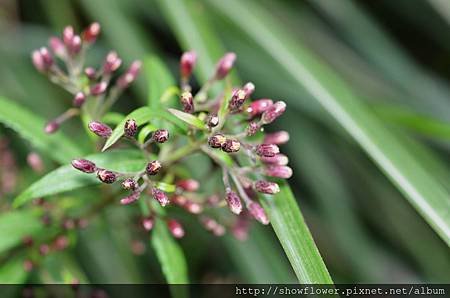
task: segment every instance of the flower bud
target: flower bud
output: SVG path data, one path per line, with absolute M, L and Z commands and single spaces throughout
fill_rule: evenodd
M 179 180 L 175 185 L 185 191 L 192 192 L 193 192 L 197 191 L 200 185 L 198 181 L 193 179 L 187 179 L 183 180 Z
M 247 109 L 247 112 L 252 118 L 263 113 L 264 112 L 272 105 L 273 105 L 273 101 L 270 99 L 258 99 L 260 100 L 253 101 L 249 106 Z
M 219 119 L 217 115 L 215 114 L 211 114 L 207 116 L 206 122 L 207 126 L 211 128 L 216 127 L 219 123 Z
M 97 175 L 99 180 L 104 183 L 110 184 L 115 182 L 117 178 L 117 174 L 111 171 L 104 169 L 100 169 L 99 171 L 98 169 Z
M 121 185 L 122 185 L 122 189 L 123 188 L 126 190 L 135 190 L 137 187 L 138 186 L 136 181 L 135 180 L 131 178 L 128 178 L 124 180 Z
M 239 197 L 235 192 L 230 189 L 227 189 L 226 194 L 226 199 L 228 206 L 232 213 L 236 214 L 240 214 L 242 210 L 242 206 L 241 201 Z
M 280 189 L 277 183 L 261 180 L 254 182 L 254 188 L 259 192 L 267 194 L 274 194 L 279 192 L 280 190 Z
M 240 215 L 234 225 L 232 227 L 231 231 L 233 235 L 237 240 L 244 241 L 248 238 L 249 225 L 250 223 L 247 217 Z
M 193 113 L 194 111 L 194 105 L 192 93 L 188 91 L 183 91 L 180 97 L 180 101 L 183 107 L 183 111 L 187 113 Z
M 212 232 L 214 236 L 218 236 L 219 237 L 224 235 L 226 231 L 225 227 L 222 225 L 218 224 L 215 229 L 212 230 Z
M 110 74 L 115 71 L 121 66 L 122 62 L 118 55 L 115 51 L 112 51 L 107 54 L 103 67 L 103 72 L 106 74 Z
M 95 163 L 85 159 L 73 159 L 71 163 L 74 168 L 81 171 L 85 173 L 94 173 L 96 170 L 97 169 Z
M 40 244 L 39 251 L 40 255 L 44 256 L 48 254 L 50 252 L 50 248 L 48 244 L 42 244 L 41 246 Z
M 162 167 L 160 162 L 156 160 L 149 162 L 146 167 L 146 173 L 149 175 L 155 175 L 159 172 Z
M 32 261 L 28 259 L 25 259 L 23 263 L 23 267 L 24 271 L 29 272 L 30 272 L 34 269 L 34 265 L 33 261 Z
M 63 42 L 60 38 L 56 37 L 51 37 L 49 41 L 49 45 L 52 50 L 55 54 L 57 56 L 61 58 L 62 58 L 66 56 L 66 50 Z
M 259 124 L 256 122 L 253 121 L 249 123 L 246 129 L 246 132 L 247 136 L 251 136 L 257 133 L 260 128 Z
M 55 132 L 59 129 L 60 126 L 59 123 L 53 120 L 53 121 L 48 122 L 45 127 L 44 130 L 47 134 L 51 134 Z
M 62 227 L 66 230 L 70 230 L 74 229 L 76 224 L 74 219 L 70 218 L 65 218 L 67 219 L 64 219 L 62 223 Z
M 238 152 L 240 149 L 240 142 L 236 140 L 230 139 L 226 139 L 226 141 L 224 145 L 223 144 L 222 149 L 224 152 L 231 153 Z
M 282 101 L 278 101 L 272 105 L 264 112 L 262 116 L 262 120 L 264 124 L 268 124 L 272 122 L 284 113 L 286 109 L 286 103 Z
M 237 111 L 242 106 L 244 102 L 247 98 L 247 93 L 242 89 L 237 89 L 233 94 L 229 103 L 229 107 L 230 111 Z
M 179 206 L 184 207 L 188 200 L 185 196 L 180 195 L 176 195 L 172 197 L 172 202 Z
M 98 136 L 105 138 L 108 138 L 112 133 L 112 129 L 107 125 L 98 121 L 92 121 L 88 124 L 88 128 L 94 133 Z
M 101 27 L 99 23 L 95 22 L 91 24 L 82 32 L 82 39 L 87 43 L 94 43 L 99 35 L 101 30 Z
M 196 202 L 190 201 L 192 200 L 187 200 L 183 207 L 189 212 L 193 214 L 200 214 L 203 210 L 203 206 L 200 204 Z
M 169 199 L 166 193 L 161 190 L 157 188 L 152 188 L 151 193 L 153 198 L 159 202 L 162 207 L 163 205 L 163 207 L 170 203 Z
M 263 163 L 277 165 L 287 165 L 289 160 L 287 156 L 283 154 L 276 154 L 275 156 L 269 157 L 263 157 L 265 156 L 260 157 L 260 158 Z
M 87 79 L 94 80 L 96 77 L 96 72 L 95 68 L 91 67 L 88 67 L 84 69 L 84 71 L 85 75 L 89 78 Z
M 142 63 L 137 60 L 132 62 L 132 63 L 128 69 L 123 75 L 118 78 L 117 83 L 118 87 L 124 89 L 126 88 L 135 80 L 139 73 Z
M 121 199 L 120 202 L 122 205 L 126 205 L 131 204 L 135 202 L 139 199 L 141 193 L 140 191 L 136 191 Z
M 91 95 L 96 96 L 103 94 L 106 90 L 108 85 L 107 82 L 102 82 L 95 84 L 91 86 L 90 91 Z
M 174 219 L 170 219 L 169 221 L 168 219 L 167 225 L 171 233 L 174 237 L 178 239 L 184 237 L 185 233 L 185 232 L 182 226 L 179 222 Z
M 225 146 L 226 141 L 227 141 L 225 136 L 221 134 L 217 134 L 210 137 L 209 136 L 208 142 L 209 146 L 213 148 L 221 148 L 224 144 Z
M 233 66 L 234 63 L 236 58 L 236 54 L 234 53 L 226 53 L 219 61 L 216 67 L 216 71 L 215 76 L 216 79 L 220 80 L 227 76 Z
M 194 67 L 196 63 L 197 56 L 195 52 L 194 51 L 190 51 L 188 52 L 184 52 L 181 57 L 180 64 L 180 71 L 181 77 L 186 78 L 190 77 L 192 73 Z
M 155 142 L 160 143 L 165 143 L 169 138 L 169 134 L 168 130 L 164 129 L 159 129 L 154 132 L 152 137 Z
M 22 240 L 23 245 L 27 246 L 28 247 L 34 246 L 33 245 L 34 241 L 32 237 L 28 235 L 28 236 L 23 237 Z
M 43 47 L 38 50 L 34 51 L 32 54 L 32 60 L 34 65 L 37 70 L 41 72 L 45 72 L 49 70 L 53 64 L 54 62 L 53 58 L 51 54 L 48 50 L 47 48 Z
M 72 44 L 72 41 L 75 34 L 74 30 L 72 26 L 68 26 L 64 28 L 63 33 L 62 35 L 64 44 L 68 47 Z
M 265 175 L 273 177 L 281 178 L 286 179 L 290 178 L 292 176 L 293 172 L 291 168 L 287 166 L 269 165 L 265 170 Z
M 53 243 L 53 245 L 52 245 L 54 249 L 59 251 L 62 250 L 63 250 L 69 246 L 69 240 L 66 236 L 62 235 L 60 236 L 58 236 Z
M 252 217 L 253 217 L 258 221 L 265 225 L 267 225 L 269 222 L 267 215 L 264 210 L 259 203 L 252 201 L 248 206 L 249 213 L 250 213 Z
M 137 132 L 138 127 L 136 121 L 133 119 L 128 119 L 125 124 L 124 127 L 124 134 L 126 137 L 130 137 L 130 138 L 135 136 Z
M 152 229 L 154 225 L 154 218 L 150 216 L 151 217 L 146 217 L 142 219 L 141 223 L 143 227 L 146 231 L 148 231 L 152 230 Z
M 251 82 L 249 82 L 245 84 L 243 88 L 247 95 L 247 97 L 250 97 L 253 93 L 255 89 L 255 85 Z
M 35 172 L 40 173 L 44 171 L 44 164 L 40 156 L 40 155 L 35 152 L 32 152 L 27 155 L 27 162 L 28 164 Z
M 267 157 L 272 157 L 279 153 L 279 148 L 277 145 L 271 144 L 259 144 L 261 145 L 257 145 L 255 150 L 257 155 Z
M 277 132 L 271 133 L 266 135 L 264 139 L 263 143 L 268 144 L 276 144 L 278 145 L 283 144 L 288 142 L 290 137 L 288 132 L 286 131 L 279 131 Z
M 73 102 L 73 106 L 77 107 L 81 107 L 84 103 L 86 99 L 86 97 L 84 93 L 82 92 L 77 92 L 74 97 Z

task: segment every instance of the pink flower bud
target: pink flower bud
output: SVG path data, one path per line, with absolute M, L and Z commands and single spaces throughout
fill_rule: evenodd
M 49 45 L 52 50 L 55 54 L 57 56 L 61 58 L 65 57 L 66 55 L 66 49 L 63 42 L 60 38 L 56 37 L 51 37 L 49 41 Z
M 247 97 L 250 97 L 253 93 L 255 90 L 255 85 L 251 82 L 249 82 L 245 84 L 243 88 L 247 95 Z
M 146 173 L 149 175 L 155 175 L 159 172 L 162 167 L 161 163 L 157 160 L 156 160 L 149 162 L 146 167 Z
M 216 79 L 220 80 L 227 76 L 233 66 L 234 63 L 236 59 L 236 54 L 234 53 L 226 53 L 219 61 L 216 67 L 216 71 L 215 76 Z
M 92 80 L 96 78 L 96 72 L 95 68 L 91 67 L 88 67 L 84 69 L 84 71 L 85 75 L 89 78 L 88 79 Z
M 112 133 L 112 129 L 107 125 L 98 121 L 91 121 L 88 125 L 89 130 L 96 134 L 98 136 L 106 138 L 110 137 L 110 136 Z
M 207 117 L 206 122 L 206 124 L 211 128 L 216 127 L 219 123 L 219 119 L 217 115 L 215 114 L 211 114 Z
M 246 129 L 246 132 L 247 136 L 251 136 L 257 133 L 260 128 L 259 124 L 256 122 L 253 121 L 249 123 Z
M 35 172 L 40 173 L 44 171 L 44 164 L 40 156 L 40 155 L 35 152 L 32 152 L 27 155 L 27 162 L 28 164 Z
M 254 188 L 259 192 L 267 194 L 274 194 L 279 192 L 280 190 L 280 189 L 277 183 L 267 181 L 259 180 L 254 183 Z
M 94 173 L 96 170 L 97 169 L 95 163 L 85 159 L 73 159 L 71 163 L 74 168 L 81 171 L 85 173 Z
M 154 199 L 158 201 L 160 204 L 160 205 L 164 207 L 165 206 L 170 203 L 169 199 L 165 192 L 157 188 L 152 188 L 151 193 Z
M 214 236 L 218 236 L 219 237 L 224 235 L 226 231 L 225 227 L 222 225 L 217 225 L 215 229 L 212 230 L 212 232 Z
M 80 36 L 76 35 L 74 35 L 69 42 L 69 43 L 64 42 L 69 53 L 73 55 L 74 55 L 80 52 L 82 44 L 82 41 Z
M 82 32 L 82 37 L 84 42 L 85 41 L 87 43 L 94 43 L 99 35 L 101 30 L 101 27 L 99 23 L 95 22 L 91 24 Z
M 182 54 L 180 62 L 180 69 L 181 77 L 186 78 L 190 77 L 191 76 L 193 69 L 196 63 L 197 56 L 195 52 L 194 51 L 190 51 Z
M 268 124 L 272 122 L 284 113 L 286 109 L 286 103 L 282 101 L 278 101 L 272 105 L 264 112 L 262 116 L 262 120 L 264 124 Z
M 242 206 L 241 201 L 238 195 L 233 191 L 229 189 L 227 189 L 226 194 L 226 199 L 228 206 L 232 213 L 236 214 L 240 214 L 242 210 Z
M 42 72 L 46 72 L 50 69 L 54 62 L 53 58 L 50 52 L 49 52 L 47 48 L 43 47 L 38 50 L 34 51 L 32 54 L 32 60 L 35 67 L 38 71 Z
M 180 101 L 183 107 L 183 111 L 187 113 L 193 113 L 194 111 L 194 106 L 193 97 L 191 93 L 192 92 L 186 91 L 182 93 L 180 97 Z
M 198 181 L 193 179 L 187 179 L 183 180 L 179 180 L 175 185 L 185 191 L 192 192 L 193 192 L 197 191 L 200 185 Z
M 183 207 L 184 207 L 185 211 L 186 209 L 189 213 L 196 214 L 200 214 L 202 211 L 203 213 L 203 206 L 200 204 L 199 203 L 188 200 L 187 200 Z
M 240 142 L 237 140 L 230 139 L 226 139 L 226 141 L 224 145 L 223 144 L 222 149 L 224 152 L 231 153 L 238 152 L 240 149 Z
M 127 205 L 131 204 L 135 202 L 139 199 L 141 193 L 140 191 L 136 191 L 121 199 L 120 202 L 123 205 Z
M 48 122 L 45 127 L 44 130 L 47 134 L 51 134 L 55 132 L 59 129 L 60 126 L 59 123 L 53 120 L 53 121 Z
M 174 203 L 182 207 L 184 207 L 188 200 L 185 196 L 179 195 L 175 195 L 172 199 L 173 203 Z
M 131 138 L 135 136 L 137 132 L 138 127 L 136 121 L 133 119 L 128 119 L 125 124 L 124 127 L 124 135 Z
M 265 174 L 268 176 L 286 179 L 290 178 L 292 176 L 293 172 L 291 168 L 287 166 L 269 165 L 265 170 Z
M 90 92 L 93 96 L 97 96 L 102 94 L 106 91 L 108 84 L 107 82 L 101 82 L 96 84 L 95 84 L 91 86 L 90 91 Z
M 248 238 L 249 225 L 250 223 L 247 217 L 240 215 L 231 230 L 231 231 L 233 235 L 237 240 L 244 241 Z
M 283 166 L 288 164 L 288 160 L 289 161 L 287 156 L 283 154 L 276 154 L 275 156 L 269 157 L 265 157 L 263 156 L 260 158 L 263 163 L 277 165 L 281 165 Z
M 152 229 L 154 225 L 154 218 L 152 217 L 146 217 L 142 219 L 141 223 L 143 227 L 146 231 L 148 231 L 152 230 Z
M 59 251 L 62 250 L 66 249 L 69 245 L 69 240 L 66 236 L 62 235 L 60 236 L 58 236 L 53 243 L 53 245 L 52 245 L 54 249 Z
M 242 89 L 237 89 L 232 95 L 231 99 L 229 103 L 229 107 L 230 111 L 237 111 L 243 104 L 247 98 L 247 93 Z
M 118 87 L 124 89 L 128 87 L 136 78 L 139 73 L 142 63 L 139 61 L 134 61 L 128 69 L 123 75 L 118 78 L 117 83 Z
M 122 185 L 122 189 L 123 188 L 126 190 L 134 190 L 136 189 L 138 185 L 136 181 L 135 180 L 131 178 L 128 178 L 124 180 L 121 185 Z
M 155 142 L 160 143 L 165 143 L 169 138 L 169 134 L 168 130 L 164 129 L 159 129 L 154 132 L 152 137 Z
M 213 148 L 221 148 L 224 144 L 225 146 L 226 141 L 227 141 L 225 136 L 221 134 L 217 134 L 210 137 L 209 136 L 208 142 L 209 146 Z
M 72 26 L 68 26 L 64 28 L 62 36 L 63 36 L 63 41 L 66 46 L 69 47 L 71 46 L 73 38 L 75 34 L 74 30 Z
M 23 267 L 24 271 L 29 272 L 30 272 L 34 269 L 34 265 L 33 261 L 32 261 L 28 259 L 23 261 Z
M 250 213 L 252 217 L 253 217 L 258 221 L 265 225 L 267 225 L 269 222 L 267 215 L 264 210 L 259 203 L 252 201 L 248 206 L 249 213 Z
M 110 184 L 115 182 L 117 178 L 117 174 L 111 171 L 105 169 L 101 169 L 97 171 L 97 176 L 100 181 L 107 184 Z
M 283 144 L 288 142 L 290 137 L 288 132 L 286 131 L 279 131 L 277 132 L 271 133 L 266 135 L 264 139 L 263 143 L 268 144 L 276 144 L 278 145 Z
M 39 251 L 40 255 L 44 256 L 48 254 L 50 252 L 50 248 L 48 244 L 42 244 L 41 246 L 40 244 Z
M 273 144 L 259 144 L 261 145 L 257 145 L 255 150 L 257 155 L 267 157 L 272 157 L 279 153 L 279 148 L 277 145 Z
M 62 223 L 62 227 L 66 230 L 71 230 L 75 228 L 75 224 L 76 224 L 74 219 L 70 218 L 65 218 L 67 219 L 64 219 Z
M 168 219 L 167 225 L 171 233 L 174 237 L 178 239 L 184 237 L 185 233 L 185 232 L 182 226 L 179 222 L 174 219 L 170 219 L 169 221 Z
M 247 109 L 247 112 L 252 118 L 263 113 L 264 112 L 272 105 L 273 105 L 273 101 L 270 99 L 258 99 L 260 100 L 253 101 L 249 106 Z
M 115 51 L 112 51 L 107 54 L 103 67 L 103 71 L 105 74 L 109 74 L 115 71 L 121 66 L 122 62 L 118 55 Z
M 73 101 L 73 105 L 76 107 L 81 107 L 84 103 L 86 99 L 86 97 L 84 93 L 82 92 L 77 92 L 74 97 Z

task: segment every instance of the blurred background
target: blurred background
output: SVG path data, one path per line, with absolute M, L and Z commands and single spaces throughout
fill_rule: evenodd
M 230 16 L 230 11 L 238 12 L 241 4 L 252 8 L 253 16 L 266 23 L 265 13 L 280 29 L 280 39 L 307 49 L 349 86 L 353 94 L 406 142 L 413 140 L 415 152 L 423 153 L 421 161 L 438 170 L 441 179 L 448 184 L 450 125 L 450 1 L 428 0 L 419 1 L 399 0 L 358 1 L 342 0 L 279 1 L 271 0 L 221 1 L 213 0 L 72 0 L 0 0 L 0 94 L 16 101 L 46 119 L 51 119 L 71 105 L 70 95 L 49 82 L 32 67 L 30 51 L 45 44 L 50 35 L 59 35 L 65 26 L 71 24 L 79 31 L 93 21 L 101 22 L 102 34 L 90 60 L 97 61 L 112 48 L 127 62 L 157 54 L 178 76 L 178 60 L 182 51 L 194 48 L 203 62 L 197 74 L 200 81 L 213 71 L 214 62 L 226 51 L 236 52 L 238 59 L 235 73 L 242 81 L 252 81 L 256 86 L 256 96 L 285 100 L 289 111 L 270 128 L 288 130 L 292 140 L 281 149 L 289 155 L 294 174 L 290 182 L 307 223 L 334 281 L 338 283 L 404 283 L 417 282 L 450 283 L 450 249 L 343 129 L 280 64 L 282 59 L 267 50 L 259 43 L 271 43 L 270 37 L 248 38 L 248 31 L 258 34 L 258 29 L 242 15 L 240 24 Z M 164 282 L 160 267 L 150 246 L 131 221 L 132 216 L 121 208 L 110 207 L 78 236 L 76 246 L 63 256 L 53 259 L 47 269 L 27 279 L 44 282 L 58 281 L 58 274 L 47 274 L 56 268 L 73 268 L 86 281 L 94 283 L 153 283 Z M 187 229 L 189 235 L 180 241 L 187 259 L 191 282 L 291 283 L 297 280 L 271 228 L 253 225 L 248 241 L 242 242 L 228 236 L 215 239 L 193 222 Z M 0 167 L 1 200 L 10 200 L 41 175 L 30 170 L 25 161 L 32 148 L 12 131 L 0 125 L 1 154 L 13 154 L 15 165 Z M 114 108 L 125 114 L 146 102 L 146 80 L 144 75 Z M 74 138 L 82 132 L 80 123 L 72 121 L 63 130 Z M 58 166 L 43 155 L 46 172 Z M 67 200 L 83 195 L 83 191 L 67 195 Z M 11 185 L 10 175 L 16 177 Z M 433 154 L 433 160 L 425 158 Z

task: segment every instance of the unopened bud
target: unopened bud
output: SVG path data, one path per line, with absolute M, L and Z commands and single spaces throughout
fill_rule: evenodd
M 270 99 L 258 99 L 260 100 L 253 101 L 249 106 L 247 109 L 247 112 L 252 118 L 263 113 L 264 112 L 272 105 L 273 105 L 273 101 Z
M 28 236 L 23 237 L 22 242 L 25 246 L 29 247 L 33 246 L 34 241 L 32 237 L 28 235 Z
M 27 155 L 27 162 L 28 164 L 35 172 L 40 173 L 44 171 L 44 164 L 40 156 L 40 155 L 35 152 L 32 152 Z
M 109 138 L 112 133 L 112 129 L 107 125 L 98 121 L 91 121 L 88 125 L 89 130 L 96 134 L 96 135 L 105 138 Z
M 68 26 L 64 28 L 62 36 L 63 36 L 63 40 L 64 44 L 68 47 L 71 45 L 73 38 L 75 34 L 74 30 L 72 26 Z
M 138 127 L 136 121 L 133 119 L 129 119 L 125 122 L 124 129 L 124 133 L 126 137 L 133 137 L 136 135 Z
M 50 252 L 50 248 L 48 244 L 42 244 L 41 246 L 40 244 L 39 251 L 40 255 L 44 256 L 48 254 Z
M 74 97 L 73 101 L 73 105 L 76 107 L 81 107 L 84 103 L 86 99 L 86 97 L 84 93 L 82 92 L 77 92 Z
M 46 72 L 50 69 L 54 62 L 51 54 L 48 50 L 47 48 L 43 47 L 38 50 L 34 51 L 32 54 L 32 60 L 34 65 L 38 71 L 42 72 Z
M 166 193 L 163 191 L 157 188 L 152 188 L 151 193 L 153 198 L 159 202 L 162 207 L 163 205 L 163 207 L 170 203 L 169 199 Z
M 103 67 L 103 71 L 105 74 L 109 74 L 115 71 L 119 68 L 122 63 L 122 61 L 119 57 L 117 53 L 114 51 L 112 51 L 107 54 Z
M 286 103 L 282 101 L 277 101 L 279 102 L 276 102 L 272 105 L 264 112 L 262 116 L 262 120 L 264 124 L 268 124 L 272 122 L 284 113 L 286 109 Z
M 34 269 L 34 265 L 33 261 L 32 261 L 28 259 L 23 262 L 23 267 L 24 271 L 29 272 L 30 272 Z
M 242 89 L 237 89 L 233 94 L 229 103 L 229 109 L 232 111 L 237 111 L 242 106 L 244 102 L 247 98 L 247 93 Z
M 236 54 L 234 53 L 226 53 L 219 61 L 216 67 L 216 71 L 215 76 L 216 79 L 220 80 L 227 76 L 233 66 L 234 63 L 236 59 Z
M 270 165 L 265 170 L 265 174 L 268 176 L 279 178 L 287 179 L 291 177 L 293 173 L 292 169 L 290 167 L 286 166 Z
M 249 213 L 250 213 L 252 217 L 253 217 L 258 221 L 265 225 L 267 225 L 269 222 L 267 215 L 264 210 L 259 203 L 255 202 L 251 202 L 248 206 Z
M 107 82 L 102 82 L 95 84 L 91 86 L 90 91 L 90 92 L 93 96 L 97 96 L 102 94 L 105 93 L 106 90 L 108 85 Z
M 142 219 L 141 223 L 143 228 L 147 231 L 153 230 L 152 229 L 154 225 L 154 218 L 152 217 L 146 217 Z
M 266 135 L 264 139 L 263 143 L 268 144 L 276 144 L 278 145 L 283 144 L 288 142 L 290 137 L 288 132 L 286 131 L 279 131 L 277 132 L 271 133 Z
M 190 77 L 195 66 L 197 57 L 196 53 L 194 51 L 190 51 L 182 54 L 180 62 L 180 69 L 181 77 L 186 78 Z
M 251 136 L 257 133 L 260 128 L 259 124 L 256 122 L 253 121 L 249 123 L 246 129 L 246 132 L 247 136 Z
M 59 123 L 53 120 L 53 121 L 48 122 L 45 127 L 44 130 L 47 134 L 51 134 L 55 132 L 59 129 L 60 126 Z
M 70 218 L 67 218 L 63 220 L 62 227 L 67 230 L 70 230 L 74 229 L 76 224 L 74 219 Z
M 261 145 L 257 145 L 255 151 L 257 155 L 267 157 L 272 157 L 279 153 L 279 148 L 277 145 L 273 144 L 259 144 Z
M 146 173 L 149 175 L 155 175 L 159 172 L 162 167 L 161 163 L 159 161 L 155 160 L 150 162 L 149 162 L 146 167 Z
M 192 93 L 188 91 L 184 91 L 181 95 L 180 97 L 180 101 L 183 107 L 183 111 L 187 113 L 193 113 L 194 111 L 194 105 Z
M 180 238 L 184 237 L 185 233 L 185 232 L 182 226 L 179 222 L 174 219 L 170 219 L 169 221 L 168 219 L 167 225 L 171 233 L 174 237 L 179 239 Z
M 135 202 L 139 199 L 141 193 L 140 191 L 136 191 L 125 197 L 120 200 L 120 202 L 122 205 L 126 205 L 131 204 Z
M 229 189 L 227 189 L 226 194 L 226 199 L 228 206 L 232 213 L 236 214 L 240 214 L 242 211 L 242 204 L 240 199 L 238 195 L 233 191 Z
M 219 123 L 219 117 L 215 114 L 211 114 L 207 117 L 206 122 L 207 126 L 211 128 L 216 127 Z
M 49 45 L 52 50 L 55 54 L 57 56 L 61 58 L 62 58 L 66 56 L 66 50 L 63 42 L 60 38 L 56 37 L 51 37 L 49 41 Z
M 118 78 L 117 83 L 118 87 L 122 88 L 123 89 L 127 88 L 136 78 L 138 76 L 142 63 L 139 61 L 134 61 L 123 75 Z
M 217 134 L 210 137 L 209 136 L 208 142 L 209 146 L 213 148 L 220 148 L 225 144 L 227 140 L 225 136 L 221 134 Z
M 243 89 L 246 93 L 247 97 L 248 97 L 253 93 L 255 89 L 255 85 L 251 82 L 249 82 L 244 85 Z
M 97 169 L 95 163 L 85 159 L 73 159 L 71 163 L 74 168 L 81 171 L 85 173 L 94 173 L 96 170 Z
M 175 195 L 174 197 L 173 195 L 172 201 L 173 203 L 178 205 L 182 207 L 184 207 L 188 200 L 185 196 L 179 195 Z
M 155 142 L 160 143 L 165 143 L 169 138 L 169 134 L 168 130 L 164 129 L 159 129 L 154 132 L 152 137 Z
M 263 157 L 265 156 L 260 157 L 260 158 L 263 163 L 277 165 L 287 165 L 289 161 L 288 157 L 286 155 L 282 154 L 276 154 L 275 156 L 269 157 Z
M 184 180 L 179 180 L 176 184 L 176 186 L 184 190 L 184 191 L 193 192 L 197 191 L 200 185 L 198 181 L 193 179 L 186 179 Z
M 222 147 L 222 149 L 224 152 L 231 153 L 238 152 L 240 149 L 240 143 L 238 140 L 230 139 L 226 139 L 225 143 Z
M 184 209 L 193 214 L 200 214 L 203 210 L 203 206 L 200 204 L 196 202 L 190 201 L 192 200 L 187 200 L 183 207 L 184 207 Z
M 85 75 L 89 78 L 88 79 L 92 80 L 96 78 L 96 72 L 95 68 L 91 67 L 88 67 L 84 69 L 84 71 Z
M 69 240 L 66 236 L 62 235 L 56 238 L 53 244 L 53 248 L 56 250 L 63 250 L 69 246 Z
M 254 188 L 259 192 L 267 194 L 274 194 L 279 192 L 280 190 L 280 189 L 277 183 L 261 180 L 254 182 Z
M 122 185 L 122 189 L 123 188 L 126 190 L 135 190 L 137 187 L 138 186 L 136 181 L 135 180 L 131 178 L 128 178 L 124 180 L 121 185 Z
M 244 241 L 248 238 L 249 225 L 249 221 L 247 217 L 240 215 L 231 230 L 231 231 L 233 235 L 237 240 Z
M 104 169 L 100 169 L 99 171 L 98 169 L 97 175 L 100 181 L 107 184 L 110 184 L 115 182 L 117 178 L 117 174 L 111 171 Z
M 99 35 L 101 30 L 101 27 L 99 23 L 95 22 L 91 24 L 82 32 L 82 37 L 84 42 L 85 41 L 87 43 L 94 43 Z

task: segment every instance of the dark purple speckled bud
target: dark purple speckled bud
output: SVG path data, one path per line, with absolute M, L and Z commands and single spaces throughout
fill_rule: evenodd
M 169 134 L 168 130 L 164 129 L 159 129 L 154 132 L 152 137 L 155 142 L 160 143 L 165 143 L 169 138 Z
M 264 124 L 268 124 L 272 122 L 276 119 L 283 114 L 286 109 L 286 103 L 282 101 L 279 101 L 268 107 L 266 111 L 264 112 L 262 116 L 262 120 Z
M 247 98 L 248 97 L 246 92 L 242 89 L 237 89 L 233 94 L 229 103 L 229 107 L 230 111 L 237 111 L 243 104 Z
M 224 135 L 220 134 L 217 134 L 212 136 L 208 139 L 208 143 L 210 147 L 215 148 L 220 148 L 224 145 L 226 141 L 226 137 Z
M 280 189 L 277 183 L 261 180 L 254 182 L 254 188 L 259 192 L 267 194 L 274 194 L 279 192 L 280 190 Z
M 225 143 L 223 144 L 222 149 L 224 152 L 231 153 L 238 152 L 240 149 L 240 143 L 238 140 L 230 139 L 226 139 Z
M 135 190 L 137 187 L 138 186 L 136 181 L 135 180 L 131 178 L 128 178 L 124 180 L 121 185 L 122 185 L 122 189 L 123 188 L 126 190 Z
M 133 119 L 128 119 L 125 124 L 124 127 L 124 135 L 127 137 L 133 137 L 136 135 L 138 127 L 136 121 Z
M 111 171 L 105 169 L 101 169 L 97 171 L 97 176 L 101 182 L 105 183 L 110 184 L 115 182 L 117 178 L 117 174 Z
M 112 133 L 112 129 L 107 125 L 98 121 L 91 121 L 88 125 L 88 127 L 92 132 L 101 137 L 108 138 Z
M 267 215 L 264 210 L 259 203 L 255 202 L 251 202 L 248 206 L 249 213 L 250 213 L 252 217 L 253 217 L 258 221 L 265 225 L 269 224 L 269 220 Z
M 273 144 L 259 144 L 261 145 L 257 145 L 255 150 L 257 155 L 267 157 L 272 157 L 279 153 L 279 148 L 277 145 Z
M 247 136 L 251 136 L 257 133 L 260 128 L 259 124 L 256 122 L 253 121 L 249 123 L 246 129 L 246 132 Z
M 180 101 L 183 107 L 183 111 L 187 113 L 193 113 L 194 111 L 194 104 L 193 97 L 192 93 L 188 91 L 184 91 L 180 96 Z
M 146 173 L 149 175 L 155 175 L 160 171 L 161 167 L 162 167 L 160 162 L 156 160 L 149 162 L 146 167 Z
M 74 168 L 81 171 L 85 173 L 94 173 L 96 170 L 97 169 L 95 163 L 85 159 L 73 159 L 71 163 Z
M 229 189 L 227 189 L 226 194 L 226 201 L 231 212 L 232 212 L 235 214 L 240 214 L 242 211 L 242 204 L 240 199 L 238 195 L 233 191 Z
M 163 191 L 157 188 L 152 188 L 151 193 L 153 198 L 159 202 L 162 207 L 163 205 L 163 207 L 170 203 L 169 199 L 166 193 Z

